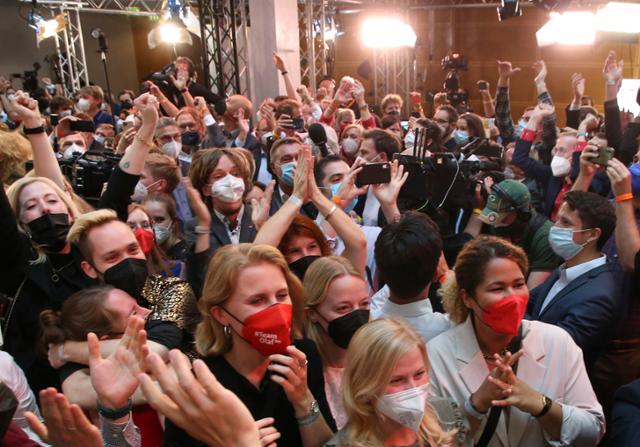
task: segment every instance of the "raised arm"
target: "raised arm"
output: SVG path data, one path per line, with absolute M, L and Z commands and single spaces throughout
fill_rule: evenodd
M 189 90 L 187 86 L 188 82 L 188 74 L 180 72 L 178 74 L 178 78 L 171 76 L 170 78 L 173 84 L 180 93 L 187 107 L 194 107 L 194 99 Z
M 571 78 L 571 82 L 573 94 L 573 99 L 566 111 L 566 126 L 577 129 L 580 123 L 579 120 L 580 110 L 585 90 L 585 79 L 581 73 L 574 73 Z
M 495 103 L 490 91 L 490 85 L 488 81 L 478 81 L 478 84 L 481 85 L 480 82 L 484 82 L 487 88 L 481 88 L 480 92 L 482 99 L 484 113 L 486 118 L 493 118 L 495 115 Z
M 275 50 L 273 53 L 273 61 L 276 68 L 280 73 L 283 77 L 287 94 L 288 97 L 295 100 L 300 100 L 297 94 L 289 73 L 283 60 L 279 54 Z
M 404 165 L 398 165 L 398 160 L 394 160 L 391 164 L 391 179 L 389 183 L 372 185 L 374 194 L 379 202 L 387 223 L 391 223 L 398 222 L 401 216 L 397 203 L 397 199 L 401 189 L 408 177 L 409 173 L 404 171 Z
M 533 66 L 536 73 L 534 80 L 538 96 L 538 103 L 543 104 L 547 104 L 553 107 L 554 105 L 551 97 L 546 86 L 547 67 L 543 60 L 538 60 Z M 550 157 L 551 152 L 556 143 L 557 137 L 557 130 L 556 115 L 554 110 L 554 112 L 543 117 L 542 126 L 542 141 L 545 151 L 547 157 Z
M 63 175 L 47 134 L 43 128 L 42 132 L 34 134 L 26 134 L 31 144 L 33 155 L 34 169 L 37 176 L 46 177 L 56 183 L 62 190 L 66 189 L 63 179 Z M 41 127 L 43 121 L 38 108 L 38 104 L 36 100 L 30 98 L 28 94 L 18 90 L 12 103 L 13 110 L 19 115 L 23 122 L 26 129 L 35 129 Z
M 178 115 L 179 110 L 163 93 L 159 87 L 150 81 L 147 81 L 147 85 L 149 89 L 149 93 L 153 95 L 156 99 L 162 108 L 165 113 L 170 117 L 174 117 Z
M 605 62 L 603 70 L 603 74 L 605 81 L 605 101 L 604 105 L 605 111 L 605 120 L 607 124 L 605 129 L 608 145 L 617 151 L 622 137 L 622 132 L 619 107 L 617 101 L 617 95 L 620 89 L 623 78 L 623 72 L 624 60 L 616 61 L 616 56 L 614 51 L 610 51 Z
M 355 80 L 355 85 L 352 94 L 356 102 L 360 112 L 360 119 L 361 123 L 365 129 L 367 129 L 375 127 L 375 120 L 371 114 L 368 106 L 365 100 L 365 90 L 363 85 L 359 81 Z
M 135 99 L 135 104 L 141 115 L 142 121 L 142 125 L 138 131 L 131 146 L 126 152 L 119 163 L 119 167 L 126 173 L 134 175 L 141 175 L 145 160 L 153 144 L 153 138 L 158 119 L 158 102 L 154 96 L 148 92 Z
M 496 126 L 497 126 L 503 139 L 507 142 L 513 141 L 514 137 L 514 128 L 510 108 L 509 89 L 511 76 L 519 72 L 521 68 L 513 67 L 510 61 L 497 61 L 499 77 L 497 85 L 497 89 L 495 109 Z
M 607 168 L 606 172 L 611 182 L 612 189 L 616 199 L 616 215 L 617 219 L 615 231 L 616 244 L 620 262 L 624 270 L 632 273 L 635 269 L 635 262 L 636 256 L 640 250 L 640 236 L 636 222 L 631 182 L 631 174 L 627 168 L 618 160 L 614 158 L 608 162 Z

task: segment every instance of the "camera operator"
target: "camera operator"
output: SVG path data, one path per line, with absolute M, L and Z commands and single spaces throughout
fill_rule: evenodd
M 152 74 L 150 78 L 162 91 L 166 98 L 177 107 L 180 108 L 191 105 L 184 99 L 185 93 L 189 93 L 192 98 L 203 96 L 208 104 L 214 104 L 222 98 L 213 93 L 204 86 L 196 82 L 196 76 L 194 64 L 189 57 L 180 56 L 169 66 L 162 70 L 159 77 L 157 73 Z M 172 82 L 172 77 L 178 82 Z

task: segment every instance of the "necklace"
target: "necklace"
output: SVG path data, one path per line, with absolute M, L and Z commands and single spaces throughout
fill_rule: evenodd
M 73 260 L 68 263 L 57 269 L 53 266 L 53 265 L 49 260 L 49 264 L 53 272 L 51 276 L 51 280 L 55 283 L 58 283 L 60 278 L 59 273 L 66 268 L 73 264 L 74 260 Z
M 484 351 L 481 351 L 483 356 L 485 360 L 491 361 L 495 361 L 494 354 L 488 354 Z M 507 350 L 506 346 L 505 348 L 501 349 L 503 350 L 498 354 L 502 357 L 506 354 Z

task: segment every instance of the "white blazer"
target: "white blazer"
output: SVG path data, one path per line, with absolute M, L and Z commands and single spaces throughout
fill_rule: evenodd
M 518 363 L 517 376 L 532 388 L 562 405 L 563 419 L 560 440 L 553 440 L 542 428 L 536 418 L 513 407 L 509 409 L 509 422 L 507 427 L 504 409 L 501 415 L 496 430 L 488 447 L 542 446 L 547 445 L 589 447 L 597 446 L 605 431 L 605 421 L 602 409 L 596 397 L 586 372 L 582 352 L 569 335 L 562 329 L 546 323 L 524 320 L 523 325 L 523 335 L 522 348 L 524 352 Z M 450 397 L 462 407 L 469 395 L 477 390 L 490 372 L 481 352 L 469 317 L 464 323 L 454 327 L 435 338 L 427 344 L 430 366 L 430 394 L 437 397 Z M 475 436 L 476 443 L 485 427 L 486 416 Z

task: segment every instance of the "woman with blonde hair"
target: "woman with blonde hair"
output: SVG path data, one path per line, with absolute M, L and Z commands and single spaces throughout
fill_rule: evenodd
M 369 321 L 369 296 L 367 283 L 347 259 L 336 256 L 321 257 L 309 267 L 304 279 L 307 317 L 305 323 L 305 335 L 315 343 L 322 359 L 325 391 L 329 405 L 338 428 L 342 428 L 347 423 L 342 398 L 341 384 L 346 360 L 346 352 L 352 337 L 357 330 Z
M 301 283 L 289 270 L 282 254 L 274 246 L 243 244 L 219 247 L 210 263 L 198 305 L 202 319 L 196 331 L 196 348 L 206 364 L 223 386 L 235 393 L 248 408 L 259 427 L 263 445 L 269 445 L 277 440 L 277 446 L 308 447 L 321 446 L 332 434 L 326 421 L 333 422 L 325 399 L 321 362 L 314 344 L 309 339 L 300 339 L 300 327 L 303 316 L 304 295 Z M 167 421 L 165 435 L 165 446 L 203 446 L 171 422 Z
M 477 445 L 496 447 L 506 445 L 563 445 L 596 446 L 604 433 L 604 416 L 588 378 L 581 351 L 567 332 L 556 326 L 536 321 L 523 320 L 529 295 L 525 279 L 528 268 L 527 256 L 522 249 L 500 238 L 484 236 L 470 241 L 459 254 L 454 269 L 455 274 L 449 276 L 442 290 L 444 307 L 455 326 L 428 342 L 428 349 L 431 366 L 430 377 L 431 385 L 430 394 L 434 397 L 450 397 L 463 407 L 471 423 Z
M 342 446 L 356 447 L 381 446 L 448 446 L 471 445 L 466 438 L 468 423 L 458 406 L 446 398 L 427 399 L 429 383 L 429 364 L 424 341 L 407 322 L 399 318 L 383 318 L 366 324 L 356 332 L 348 349 L 346 368 L 343 379 L 343 397 L 348 423 L 326 445 L 327 447 Z

